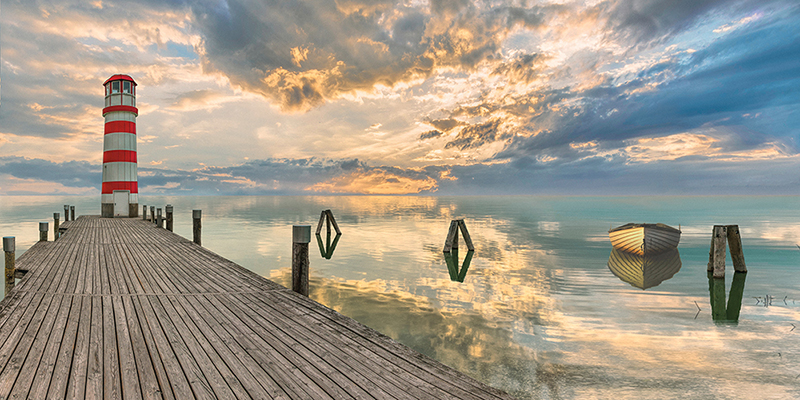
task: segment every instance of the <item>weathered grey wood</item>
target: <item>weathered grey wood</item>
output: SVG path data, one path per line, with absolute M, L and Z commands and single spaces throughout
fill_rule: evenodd
M 458 224 L 457 220 L 452 220 L 450 224 L 448 232 L 443 250 L 443 252 L 450 252 L 453 247 L 455 236 L 457 234 Z
M 310 225 L 293 225 L 292 264 L 292 289 L 296 292 L 308 297 L 309 261 L 309 254 L 308 254 L 310 238 Z
M 48 239 L 48 222 L 39 222 L 39 241 L 45 241 L 45 243 Z
M 143 205 L 142 218 L 142 220 L 146 221 L 147 219 L 147 205 Z
M 459 227 L 461 231 L 464 241 L 468 249 L 468 251 L 474 251 L 475 249 L 469 233 L 465 223 L 463 219 L 459 219 Z
M 727 228 L 727 240 L 731 255 L 733 265 L 736 272 L 747 272 L 743 252 L 740 233 L 738 225 L 729 225 Z
M 136 399 L 229 398 L 367 399 L 379 398 L 491 399 L 508 397 L 424 357 L 351 320 L 270 281 L 154 224 L 137 219 L 104 219 L 84 216 L 63 224 L 71 232 L 55 241 L 37 243 L 16 262 L 29 270 L 8 297 L 0 303 L 0 395 L 18 398 L 131 398 Z M 309 225 L 301 241 L 308 243 Z
M 70 221 L 69 214 L 69 205 L 64 205 L 64 218 L 65 222 Z
M 725 258 L 726 254 L 727 230 L 726 226 L 714 225 L 712 240 L 713 254 L 713 274 L 714 278 L 723 278 L 725 274 Z
M 54 235 L 53 240 L 55 241 L 57 240 L 59 236 L 59 232 L 60 224 L 59 225 L 60 214 L 58 213 L 54 213 L 53 216 L 54 220 L 53 229 Z
M 329 209 L 325 211 L 328 217 L 328 219 L 329 223 L 333 225 L 334 230 L 336 231 L 337 235 L 341 235 L 342 233 L 333 215 L 332 211 Z M 328 232 L 330 232 L 330 226 L 328 226 Z
M 74 221 L 75 219 L 75 206 L 70 206 L 70 220 Z
M 166 220 L 166 229 L 171 232 L 173 231 L 173 206 L 169 204 L 165 206 Z
M 7 237 L 3 237 L 4 265 L 5 267 L 5 295 L 7 297 L 15 285 L 16 260 L 15 251 L 15 237 L 11 236 Z
M 323 226 L 324 221 L 328 220 L 327 219 L 327 215 L 325 210 L 323 210 L 322 212 L 321 210 L 320 218 L 316 229 L 315 234 L 318 235 L 320 234 Z M 330 229 L 330 227 L 327 228 Z
M 193 210 L 192 214 L 193 220 L 193 242 L 198 245 L 202 245 L 201 238 L 201 230 L 202 226 L 201 224 L 202 210 Z
M 161 208 L 157 208 L 156 211 L 157 218 L 156 216 L 157 226 L 160 228 L 164 228 L 164 222 Z

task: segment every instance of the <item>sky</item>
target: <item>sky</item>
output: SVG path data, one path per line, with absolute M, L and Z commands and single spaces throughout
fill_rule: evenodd
M 0 195 L 55 194 L 100 195 L 103 140 L 103 82 L 115 73 L 129 74 L 137 82 L 139 189 L 141 195 L 419 194 L 424 195 L 613 195 L 800 194 L 800 4 L 795 0 L 609 0 L 605 1 L 331 0 L 139 1 L 5 0 L 0 13 Z

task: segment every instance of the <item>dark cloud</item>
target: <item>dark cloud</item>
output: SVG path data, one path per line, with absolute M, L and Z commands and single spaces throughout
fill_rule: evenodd
M 432 130 L 430 131 L 424 132 L 420 134 L 419 139 L 420 140 L 425 140 L 439 137 L 443 135 L 443 132 L 442 132 L 438 130 Z
M 450 148 L 454 147 L 463 151 L 468 149 L 477 148 L 487 143 L 490 143 L 504 138 L 503 133 L 499 130 L 500 120 L 496 119 L 485 123 L 466 126 L 457 134 L 456 138 L 446 144 L 444 148 Z
M 452 118 L 446 118 L 448 119 L 428 120 L 424 121 L 433 126 L 438 130 L 442 131 L 447 132 L 451 130 L 456 127 L 466 125 L 466 123 Z
M 31 179 L 57 183 L 69 187 L 94 187 L 100 190 L 102 179 L 101 166 L 83 161 L 54 162 L 40 159 L 34 159 L 12 156 L 0 157 L 0 173 L 10 175 L 20 179 Z

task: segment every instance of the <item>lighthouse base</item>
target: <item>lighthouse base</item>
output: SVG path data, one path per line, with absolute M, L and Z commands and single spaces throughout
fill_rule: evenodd
M 115 217 L 114 210 L 114 203 L 101 203 L 101 218 L 111 218 Z M 127 215 L 116 215 L 116 217 L 138 217 L 138 213 L 139 203 L 129 203 L 128 207 L 128 211 Z

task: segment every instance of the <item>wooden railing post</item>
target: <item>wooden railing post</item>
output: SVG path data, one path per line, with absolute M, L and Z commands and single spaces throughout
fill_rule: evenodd
M 143 209 L 142 214 L 143 220 L 147 221 L 147 205 L 143 205 Z
M 193 226 L 193 242 L 201 246 L 201 224 L 202 210 L 192 210 Z
M 169 204 L 167 204 L 165 208 L 166 218 L 166 229 L 171 232 L 173 231 L 173 206 Z
M 70 206 L 70 220 L 73 221 L 75 220 L 75 206 Z
M 69 221 L 69 205 L 64 205 L 64 220 L 65 222 Z
M 156 223 L 155 216 L 155 206 L 150 206 L 150 221 L 154 224 Z
M 308 251 L 311 234 L 311 225 L 294 225 L 292 235 L 293 240 L 292 251 L 292 290 L 302 295 L 307 296 L 309 291 L 308 285 L 309 273 L 309 256 Z
M 157 226 L 160 228 L 164 228 L 163 221 L 162 209 L 158 208 L 156 209 L 157 213 L 157 219 L 156 217 L 157 222 Z
M 3 237 L 3 249 L 5 256 L 5 296 L 8 296 L 9 292 L 14 288 L 15 284 L 15 237 L 11 236 L 12 237 Z
M 60 222 L 59 224 L 60 215 L 59 213 L 55 213 L 53 214 L 54 222 L 54 241 L 56 241 L 59 237 L 59 228 Z
M 39 241 L 47 241 L 48 237 L 48 222 L 39 222 L 39 230 L 40 236 Z

